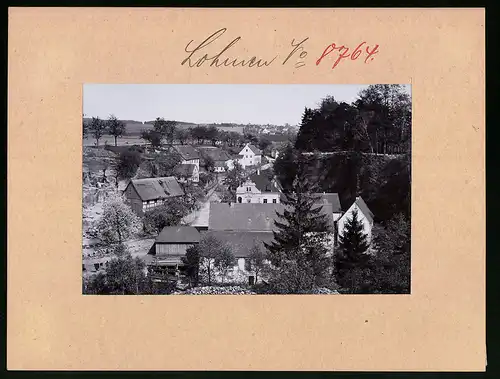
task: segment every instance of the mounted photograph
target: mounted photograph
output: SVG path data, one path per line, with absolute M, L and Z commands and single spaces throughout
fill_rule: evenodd
M 326 295 L 371 294 L 411 294 L 411 176 L 412 112 L 411 85 L 405 84 L 246 85 L 242 84 L 84 84 L 83 88 L 82 153 L 82 293 L 86 295 L 236 295 L 295 294 Z

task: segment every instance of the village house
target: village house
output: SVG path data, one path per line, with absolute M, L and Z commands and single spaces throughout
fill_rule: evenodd
M 261 151 L 258 148 L 251 144 L 247 143 L 239 153 L 239 162 L 243 168 L 250 166 L 257 166 L 261 163 L 262 155 Z
M 184 183 L 188 182 L 197 183 L 199 182 L 199 166 L 192 164 L 180 164 L 175 168 L 175 172 L 174 174 L 176 178 L 180 183 Z
M 276 212 L 282 213 L 285 208 L 282 204 L 274 203 L 267 204 L 261 203 L 244 203 L 240 204 L 214 203 L 210 203 L 209 227 L 205 234 L 214 236 L 229 246 L 237 261 L 236 265 L 229 271 L 228 276 L 232 281 L 253 283 L 259 281 L 263 278 L 255 278 L 255 272 L 248 268 L 249 258 L 252 250 L 255 246 L 264 249 L 264 242 L 269 243 L 274 239 L 273 231 L 277 230 L 274 221 L 279 219 Z M 333 235 L 333 227 L 332 208 L 330 204 L 317 203 L 322 207 L 321 213 L 327 216 L 328 225 Z
M 252 285 L 262 281 L 261 275 L 257 276 L 255 271 L 251 265 L 251 256 L 253 249 L 257 248 L 265 251 L 264 243 L 271 243 L 274 238 L 273 234 L 269 232 L 234 231 L 210 230 L 204 234 L 215 238 L 228 246 L 236 259 L 236 263 L 233 267 L 229 269 L 226 275 L 232 282 L 241 283 Z
M 199 243 L 201 238 L 199 231 L 195 228 L 190 226 L 173 226 L 163 228 L 155 240 L 152 250 L 146 257 L 146 263 L 150 270 L 155 274 L 163 274 L 167 273 L 171 275 L 178 276 L 183 272 L 184 266 L 182 259 L 185 255 L 188 248 L 193 246 Z
M 225 172 L 228 165 L 228 161 L 232 160 L 228 152 L 219 148 L 213 147 L 203 147 L 199 148 L 201 155 L 203 159 L 207 159 L 209 156 L 213 160 L 214 164 L 214 172 L 221 173 Z
M 134 179 L 130 180 L 124 191 L 126 201 L 137 215 L 142 216 L 145 212 L 163 204 L 166 199 L 173 197 L 182 196 L 184 192 L 177 181 L 175 177 L 163 177 L 157 178 Z
M 200 155 L 199 153 L 193 146 L 189 145 L 175 145 L 174 148 L 176 152 L 180 155 L 181 159 L 182 159 L 181 164 L 193 164 L 197 166 L 199 172 L 200 160 Z
M 233 170 L 234 168 L 235 162 L 241 163 L 240 162 L 240 160 L 241 156 L 239 155 L 234 154 L 230 156 L 228 160 L 225 161 L 225 166 L 226 166 L 228 171 Z
M 372 236 L 372 230 L 374 222 L 374 215 L 368 207 L 362 198 L 358 196 L 351 206 L 348 209 L 337 221 L 338 234 L 339 236 L 343 235 L 347 221 L 352 219 L 354 210 L 357 210 L 357 218 L 363 226 L 363 232 L 367 235 L 367 239 L 370 244 Z
M 280 191 L 276 180 L 266 171 L 261 171 L 257 168 L 257 172 L 249 176 L 249 177 L 236 191 L 236 203 L 280 203 Z

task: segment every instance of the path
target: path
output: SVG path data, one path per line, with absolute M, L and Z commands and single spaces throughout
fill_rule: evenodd
M 209 212 L 210 206 L 210 202 L 214 202 L 221 201 L 216 191 L 218 185 L 216 185 L 208 192 L 206 200 L 198 211 L 194 211 L 183 219 L 183 223 L 193 226 L 204 226 L 208 227 Z

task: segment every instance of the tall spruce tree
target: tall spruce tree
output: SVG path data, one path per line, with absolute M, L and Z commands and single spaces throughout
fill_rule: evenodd
M 369 261 L 369 256 L 366 252 L 369 246 L 367 236 L 363 231 L 363 224 L 358 218 L 358 213 L 356 209 L 352 212 L 352 217 L 348 219 L 344 229 L 339 236 L 339 244 L 335 258 L 335 270 L 337 282 L 340 286 L 356 292 L 356 288 L 361 286 L 360 280 L 364 280 L 360 276 L 367 265 Z
M 316 184 L 311 181 L 307 172 L 307 166 L 303 159 L 299 159 L 298 169 L 294 180 L 291 192 L 285 193 L 282 203 L 286 208 L 281 212 L 277 212 L 278 219 L 275 223 L 277 230 L 273 231 L 275 240 L 265 246 L 269 252 L 268 257 L 274 268 L 274 282 L 280 285 L 280 292 L 295 293 L 311 290 L 313 286 L 318 285 L 325 278 L 328 267 L 327 249 L 322 242 L 328 237 L 329 227 L 326 216 L 322 211 L 322 207 L 319 203 L 319 197 L 313 194 L 318 190 Z

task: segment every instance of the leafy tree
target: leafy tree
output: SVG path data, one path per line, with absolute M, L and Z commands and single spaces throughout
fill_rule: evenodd
M 98 117 L 92 117 L 92 119 L 88 128 L 91 134 L 96 140 L 96 146 L 99 146 L 99 141 L 103 135 L 104 135 L 106 130 L 106 126 L 105 122 Z
M 144 272 L 145 264 L 139 257 L 133 258 L 129 252 L 120 257 L 112 258 L 108 263 L 106 269 L 106 281 L 112 295 L 113 294 L 140 294 L 146 280 L 146 277 Z
M 207 172 L 213 172 L 215 167 L 215 163 L 214 159 L 210 156 L 206 156 L 205 158 L 204 156 L 204 168 L 205 168 Z
M 163 118 L 162 118 L 157 117 L 154 121 L 153 126 L 154 131 L 160 135 L 161 139 L 165 139 L 169 144 L 172 144 L 176 130 L 177 122 L 173 121 L 168 121 Z
M 112 292 L 108 286 L 106 278 L 106 273 L 100 272 L 92 277 L 83 279 L 83 294 L 108 294 Z
M 235 200 L 236 195 L 236 191 L 239 186 L 243 183 L 244 179 L 244 174 L 242 166 L 235 160 L 233 170 L 228 171 L 223 183 L 227 186 L 231 195 Z
M 166 123 L 164 127 L 163 134 L 168 143 L 172 146 L 174 138 L 175 137 L 176 133 L 177 122 L 173 121 L 166 121 Z
M 299 152 L 295 150 L 294 146 L 291 144 L 286 144 L 281 150 L 274 164 L 274 171 L 278 180 L 282 187 L 284 192 L 288 192 L 292 190 L 294 180 L 296 176 L 297 170 L 297 161 L 299 156 Z
M 182 160 L 179 154 L 173 151 L 168 151 L 170 152 L 165 152 L 161 153 L 156 157 L 156 161 L 158 166 L 160 175 L 163 176 L 170 176 L 174 175 L 176 167 L 180 164 Z
M 315 184 L 308 179 L 307 172 L 307 166 L 301 158 L 298 163 L 298 169 L 291 192 L 285 193 L 285 198 L 281 201 L 285 206 L 284 212 L 277 212 L 278 220 L 275 220 L 274 242 L 264 244 L 268 251 L 268 258 L 274 267 L 273 274 L 273 281 L 275 285 L 286 276 L 296 278 L 288 282 L 292 285 L 286 289 L 286 293 L 296 293 L 308 288 L 312 289 L 312 285 L 320 285 L 325 279 L 328 273 L 328 252 L 321 240 L 327 238 L 330 232 L 326 215 L 322 213 L 322 208 L 319 203 L 319 198 L 313 194 L 317 189 Z M 309 280 L 303 281 L 304 276 Z
M 180 129 L 180 128 L 175 130 L 175 134 L 174 137 L 179 141 L 181 145 L 183 145 L 188 141 L 191 136 L 190 130 L 188 129 Z
M 215 126 L 211 126 L 206 129 L 206 139 L 210 140 L 213 146 L 216 146 L 217 141 L 219 141 L 219 131 Z
M 211 285 L 212 281 L 212 276 L 216 268 L 222 269 L 226 263 L 230 261 L 230 250 L 227 244 L 224 243 L 213 236 L 209 235 L 205 235 L 200 241 L 198 245 L 199 253 L 201 258 L 200 263 L 200 267 L 207 276 L 208 285 Z
M 141 139 L 142 139 L 150 143 L 152 147 L 160 147 L 162 142 L 162 135 L 158 132 L 155 130 L 143 130 L 141 133 Z
M 245 141 L 255 145 L 258 145 L 259 143 L 259 138 L 255 135 L 251 133 L 247 133 L 244 135 L 244 139 Z
M 410 248 L 411 242 L 410 231 L 410 222 L 405 218 L 403 214 L 397 214 L 388 221 L 384 227 L 374 228 L 374 242 L 377 253 L 370 263 L 373 271 L 373 276 L 372 291 L 379 293 L 410 293 L 410 277 L 411 269 Z
M 365 291 L 366 287 L 365 278 L 357 278 L 366 268 L 368 263 L 369 257 L 366 253 L 369 247 L 367 236 L 363 230 L 363 224 L 358 218 L 358 213 L 356 209 L 352 212 L 352 216 L 347 222 L 343 231 L 339 231 L 339 243 L 335 261 L 335 272 L 338 284 L 342 287 L 350 290 L 354 292 Z
M 228 245 L 222 243 L 221 249 L 217 253 L 214 260 L 214 264 L 216 268 L 220 274 L 223 284 L 227 276 L 228 272 L 236 263 L 236 259 L 230 249 Z
M 271 147 L 272 142 L 268 139 L 264 137 L 261 137 L 259 141 L 258 146 L 261 151 L 265 151 L 270 145 Z
M 225 143 L 229 143 L 231 138 L 229 132 L 222 130 L 220 130 L 219 133 L 219 138 L 221 142 Z
M 193 138 L 196 139 L 198 144 L 203 144 L 204 140 L 207 139 L 207 128 L 199 125 L 191 129 L 191 133 Z
M 118 159 L 115 167 L 117 178 L 126 179 L 133 178 L 142 162 L 142 157 L 140 152 L 136 150 L 124 150 L 120 155 Z
M 182 219 L 189 214 L 190 210 L 189 206 L 180 198 L 167 198 L 163 204 L 145 212 L 144 219 L 144 228 L 146 232 L 159 234 L 164 227 L 179 225 Z
M 241 135 L 236 132 L 231 131 L 228 135 L 228 142 L 230 146 L 236 146 L 241 140 Z
M 266 254 L 264 250 L 260 246 L 256 244 L 251 249 L 249 257 L 245 261 L 245 269 L 250 272 L 255 272 L 255 282 L 257 283 L 259 277 L 262 272 L 266 266 L 265 262 L 266 258 Z
M 98 235 L 102 242 L 108 245 L 112 245 L 116 243 L 120 244 L 137 233 L 140 227 L 140 220 L 128 205 L 127 206 L 119 196 L 113 196 L 105 201 L 103 208 L 103 213 L 97 224 Z
M 191 183 L 186 183 L 188 184 L 183 184 L 184 196 L 183 194 L 182 199 L 188 210 L 191 211 L 198 210 L 205 196 L 205 193 L 202 188 Z
M 196 287 L 199 282 L 200 258 L 200 254 L 199 249 L 197 245 L 193 245 L 187 249 L 184 257 L 182 257 L 182 261 L 185 266 L 186 274 L 190 281 L 190 287 Z
M 117 119 L 115 115 L 110 115 L 110 116 L 106 123 L 108 133 L 114 137 L 115 146 L 117 146 L 117 138 L 122 136 L 124 134 L 126 127 L 125 123 Z

